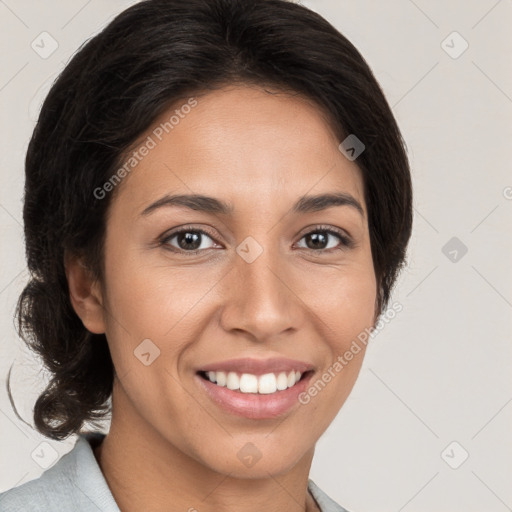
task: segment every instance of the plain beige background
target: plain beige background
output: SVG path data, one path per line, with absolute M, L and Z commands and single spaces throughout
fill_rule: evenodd
M 511 1 L 341 0 L 302 0 L 303 4 L 322 14 L 355 44 L 370 64 L 391 105 L 409 149 L 415 190 L 415 224 L 409 252 L 409 267 L 401 277 L 392 300 L 400 303 L 404 309 L 372 339 L 361 374 L 347 403 L 318 444 L 310 477 L 329 495 L 352 512 L 401 511 L 499 512 L 512 509 L 512 339 L 512 170 L 509 153 L 512 137 Z M 74 437 L 60 444 L 43 438 L 13 415 L 4 381 L 12 362 L 14 395 L 21 416 L 30 423 L 33 404 L 47 377 L 37 361 L 27 353 L 15 332 L 12 319 L 16 300 L 26 280 L 22 227 L 23 159 L 41 102 L 51 82 L 77 48 L 133 2 L 120 0 L 58 1 L 0 0 L 0 33 L 2 64 L 0 71 L 1 144 L 0 159 L 0 323 L 1 327 L 0 390 L 1 465 L 0 492 L 40 476 L 43 469 L 30 454 L 43 450 L 48 465 L 72 448 Z M 43 39 L 48 56 L 30 46 Z

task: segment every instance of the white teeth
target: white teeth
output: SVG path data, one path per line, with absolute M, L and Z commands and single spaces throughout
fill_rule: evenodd
M 243 373 L 240 379 L 240 384 L 239 388 L 241 392 L 246 393 L 256 393 L 258 390 L 258 379 L 255 375 Z
M 277 388 L 276 378 L 273 373 L 270 373 L 259 376 L 258 391 L 261 394 L 270 394 L 276 392 Z
M 226 387 L 231 390 L 237 390 L 243 393 L 248 393 L 271 394 L 277 391 L 281 391 L 293 386 L 299 381 L 302 375 L 301 372 L 292 370 L 288 374 L 282 371 L 278 374 L 270 373 L 258 376 L 251 374 L 245 373 L 240 376 L 235 372 L 231 372 L 227 373 L 222 371 L 210 371 L 206 372 L 207 378 L 212 382 L 222 387 Z
M 282 390 L 287 389 L 288 385 L 288 381 L 287 376 L 285 372 L 280 372 L 277 379 L 277 388 L 278 390 Z
M 226 373 L 224 372 L 209 372 L 209 374 L 211 373 L 215 376 L 214 377 L 213 381 L 211 377 L 210 376 L 210 380 L 217 383 L 217 385 L 222 386 L 226 386 L 226 379 L 227 381 Z
M 240 386 L 240 380 L 238 376 L 235 372 L 229 372 L 227 376 L 226 387 L 231 390 L 238 390 Z

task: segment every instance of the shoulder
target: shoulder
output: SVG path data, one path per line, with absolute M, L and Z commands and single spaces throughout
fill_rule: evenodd
M 68 504 L 72 496 L 72 483 L 73 477 L 76 473 L 76 453 L 77 445 L 75 445 L 72 450 L 60 458 L 54 466 L 47 470 L 39 477 L 24 484 L 0 494 L 0 511 L 19 512 L 26 510 L 51 510 L 59 503 L 63 505 Z
M 310 491 L 322 512 L 349 512 L 333 500 L 314 483 L 313 480 L 309 479 L 308 486 L 309 491 Z
M 70 452 L 61 457 L 54 466 L 44 472 L 40 477 L 0 494 L 0 512 L 24 512 L 28 510 L 32 512 L 45 512 L 67 510 L 77 510 L 90 511 L 104 510 L 110 512 L 119 512 L 112 495 L 97 463 L 89 441 L 98 439 L 103 434 L 96 433 L 79 436 L 77 442 Z

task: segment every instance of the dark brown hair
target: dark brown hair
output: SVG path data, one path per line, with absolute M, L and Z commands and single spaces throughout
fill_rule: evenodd
M 405 257 L 412 226 L 412 186 L 405 145 L 391 110 L 371 70 L 356 48 L 321 16 L 300 5 L 284 0 L 144 0 L 121 13 L 103 30 L 80 48 L 54 83 L 44 103 L 27 151 L 25 170 L 24 223 L 27 260 L 30 278 L 18 301 L 16 314 L 19 335 L 41 358 L 53 377 L 34 405 L 34 421 L 38 432 L 58 441 L 81 431 L 85 421 L 96 421 L 108 415 L 113 383 L 114 369 L 105 335 L 88 333 L 71 305 L 63 260 L 65 251 L 82 256 L 97 279 L 103 279 L 103 246 L 107 213 L 112 194 L 100 200 L 92 193 L 114 174 L 127 150 L 175 100 L 237 82 L 268 86 L 300 94 L 314 101 L 338 129 L 340 140 L 353 133 L 366 147 L 356 161 L 363 175 L 373 262 L 378 284 L 378 312 L 384 312 Z

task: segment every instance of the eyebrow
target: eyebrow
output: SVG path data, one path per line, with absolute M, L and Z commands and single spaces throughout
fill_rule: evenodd
M 364 218 L 364 211 L 359 201 L 358 201 L 351 195 L 347 193 L 330 193 L 325 194 L 306 196 L 302 196 L 296 203 L 293 208 L 293 211 L 297 213 L 305 213 L 318 211 L 337 206 L 349 206 L 355 208 Z
M 141 212 L 140 216 L 147 216 L 159 208 L 173 206 L 183 206 L 193 210 L 226 215 L 231 214 L 234 210 L 233 206 L 221 200 L 212 197 L 196 194 L 181 194 L 179 195 L 166 195 L 151 204 Z M 294 205 L 292 209 L 293 213 L 306 213 L 319 211 L 338 206 L 348 206 L 356 209 L 364 218 L 364 211 L 358 200 L 348 193 L 329 193 L 325 194 L 302 196 Z

